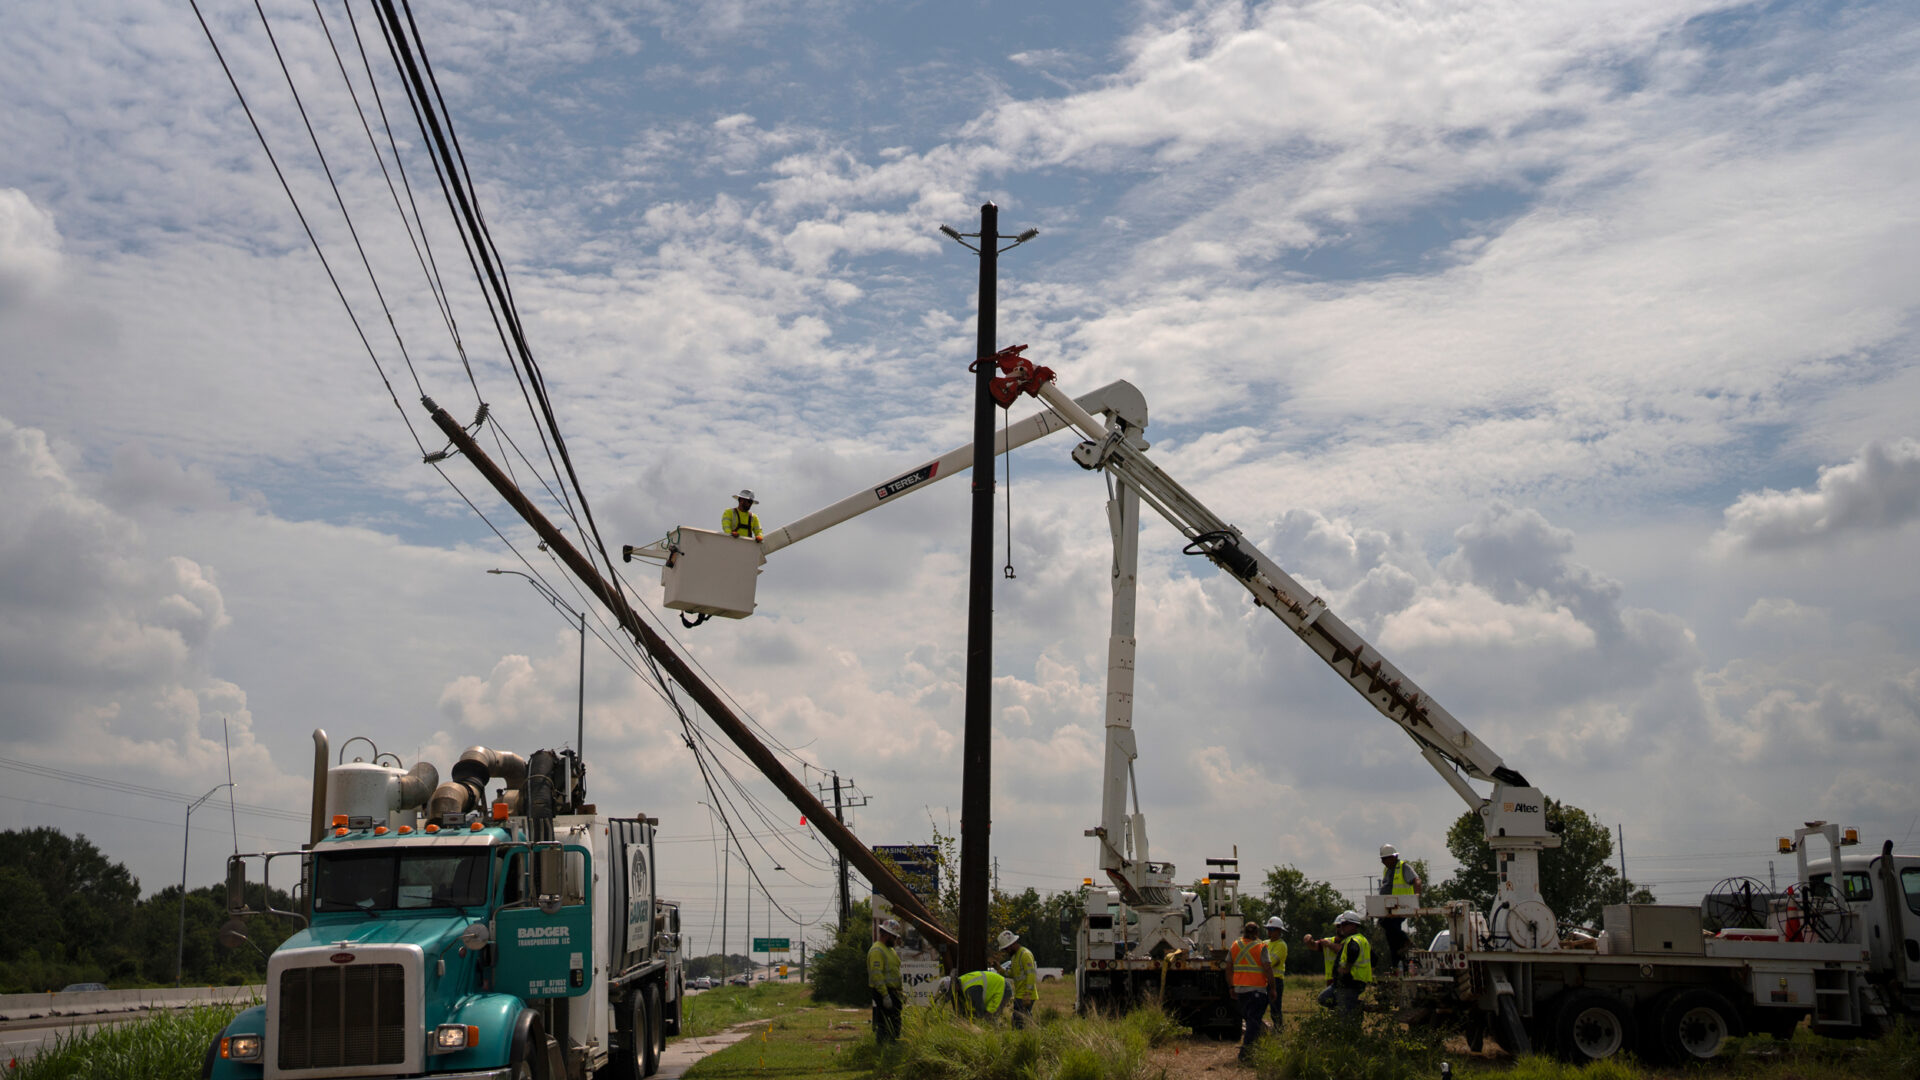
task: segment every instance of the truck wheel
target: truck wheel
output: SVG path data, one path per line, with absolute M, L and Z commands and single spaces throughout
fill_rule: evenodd
M 1743 1033 L 1735 1009 L 1722 995 L 1707 989 L 1681 990 L 1656 1005 L 1657 1018 L 1651 1041 L 1661 1058 L 1670 1063 L 1681 1064 L 1706 1061 L 1718 1055 L 1730 1039 Z
M 657 1068 L 657 1062 L 660 1055 L 664 1053 L 666 1043 L 664 1002 L 661 988 L 656 985 L 648 988 L 650 1014 L 653 1024 L 652 1036 Z
M 644 1078 L 657 1071 L 658 1064 L 656 1047 L 652 1036 L 653 1022 L 651 1007 L 651 996 L 643 989 L 636 987 L 630 991 L 632 1047 L 634 1076 Z
M 511 1080 L 536 1080 L 544 1075 L 546 1038 L 543 1024 L 536 1014 L 528 1018 L 524 1038 L 516 1038 L 513 1042 L 508 1063 L 508 1074 Z
M 1497 1044 L 1515 1058 L 1532 1052 L 1532 1042 L 1512 996 L 1500 997 L 1497 1011 L 1492 1021 L 1491 1030 Z
M 1593 990 L 1577 990 L 1570 993 L 1558 1008 L 1554 1030 L 1556 1054 L 1564 1061 L 1578 1065 L 1610 1057 L 1632 1044 L 1632 1029 L 1630 1015 L 1624 1006 L 1608 995 Z

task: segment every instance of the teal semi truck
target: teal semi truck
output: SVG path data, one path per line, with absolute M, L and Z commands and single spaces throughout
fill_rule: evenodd
M 678 1032 L 683 997 L 677 905 L 657 896 L 653 817 L 608 817 L 584 800 L 584 765 L 572 751 L 540 750 L 525 757 L 483 747 L 466 749 L 443 784 L 431 763 L 408 766 L 375 751 L 372 760 L 329 762 L 326 733 L 316 730 L 313 838 L 304 851 L 235 855 L 229 864 L 227 944 L 243 947 L 249 917 L 288 917 L 306 922 L 268 957 L 266 1002 L 240 1013 L 207 1049 L 203 1076 L 220 1080 L 431 1077 L 459 1080 L 639 1080 L 655 1071 L 667 1036 Z M 248 869 L 258 864 L 262 887 L 293 873 L 288 863 L 298 864 L 297 912 L 248 907 L 272 889 L 249 886 Z

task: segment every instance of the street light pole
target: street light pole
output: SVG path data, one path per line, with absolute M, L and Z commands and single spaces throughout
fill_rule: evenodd
M 528 581 L 554 608 L 572 619 L 577 619 L 580 638 L 576 742 L 575 747 L 576 754 L 584 761 L 584 689 L 586 646 L 586 612 L 576 611 L 559 598 L 550 588 L 537 579 L 520 571 L 489 569 L 488 574 L 518 576 Z
M 230 782 L 215 786 L 186 807 L 183 841 L 183 860 L 179 911 L 176 971 L 176 989 L 182 985 L 184 965 L 184 931 L 187 885 L 191 814 L 215 794 L 222 790 L 237 787 Z
M 997 259 L 1002 239 L 1014 240 L 1009 249 L 1037 236 L 1035 228 L 1007 238 L 997 233 L 998 207 L 990 202 L 982 205 L 979 233 L 963 234 L 945 225 L 939 231 L 979 255 L 978 329 L 976 355 L 968 623 L 966 658 L 960 841 L 961 853 L 956 974 L 987 968 L 988 878 L 990 835 L 992 627 L 995 403 L 990 392 L 997 349 Z M 963 236 L 976 237 L 979 246 L 968 244 Z

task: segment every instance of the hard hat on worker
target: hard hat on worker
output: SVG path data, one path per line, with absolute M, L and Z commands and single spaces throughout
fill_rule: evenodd
M 1019 940 L 1019 936 L 1015 933 L 1009 930 L 1004 930 L 998 935 L 996 947 L 1001 950 L 1005 950 L 1014 946 Z
M 884 921 L 880 928 L 882 932 L 897 938 L 901 937 L 903 932 L 902 927 L 898 920 L 890 918 Z
M 1283 920 L 1277 916 L 1272 916 L 1265 922 L 1265 927 L 1270 930 L 1279 930 L 1284 933 L 1286 930 L 1286 926 Z
M 749 489 L 743 489 L 738 494 L 736 498 L 749 504 L 753 504 L 757 502 L 753 492 Z
M 1396 848 L 1391 843 L 1381 845 L 1379 852 L 1379 857 L 1383 860 L 1391 858 L 1398 858 L 1398 854 Z
M 1363 921 L 1359 913 L 1351 909 L 1339 913 L 1335 920 L 1335 926 L 1348 925 L 1359 927 Z

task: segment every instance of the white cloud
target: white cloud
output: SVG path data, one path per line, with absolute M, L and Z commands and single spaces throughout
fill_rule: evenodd
M 1746 493 L 1725 510 L 1725 526 L 1715 539 L 1724 549 L 1766 552 L 1834 542 L 1850 534 L 1896 529 L 1920 517 L 1920 440 L 1902 438 L 1868 445 L 1847 463 L 1821 468 L 1814 489 L 1768 490 Z
M 0 310 L 27 301 L 50 286 L 62 268 L 61 238 L 51 213 L 35 205 L 26 193 L 14 188 L 0 188 Z

